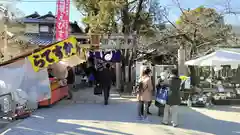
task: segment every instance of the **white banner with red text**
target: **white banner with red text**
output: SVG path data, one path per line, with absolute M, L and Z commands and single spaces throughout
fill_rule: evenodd
M 67 38 L 68 38 L 69 34 L 70 27 L 69 26 L 69 16 L 70 4 L 70 0 L 57 0 L 56 22 L 56 40 L 59 41 L 63 40 Z

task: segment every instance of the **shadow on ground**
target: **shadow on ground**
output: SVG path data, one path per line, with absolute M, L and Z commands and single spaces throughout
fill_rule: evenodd
M 235 112 L 240 113 L 240 105 L 236 106 L 227 106 L 223 105 L 225 106 L 215 106 L 209 109 L 213 110 L 227 112 Z
M 101 104 L 76 104 L 72 106 L 65 107 L 61 106 L 57 106 L 52 108 L 41 108 L 36 114 L 14 127 L 10 130 L 5 133 L 5 135 L 32 135 L 55 134 L 78 135 L 112 135 L 110 134 L 119 135 L 133 135 L 131 134 L 123 132 L 125 131 L 120 131 L 114 130 L 108 127 L 95 127 L 97 125 L 101 125 L 105 124 L 109 122 L 119 122 L 126 123 L 130 122 L 133 123 L 140 122 L 136 120 L 136 115 L 132 114 L 127 111 L 125 110 L 132 110 L 134 109 L 135 103 L 117 104 L 114 103 L 108 106 L 105 106 Z M 126 109 L 124 110 L 119 110 L 119 108 Z M 159 121 L 155 121 L 154 123 L 159 123 Z M 96 125 L 94 126 L 90 126 L 91 124 Z
M 240 135 L 240 123 L 229 122 L 215 119 L 209 117 L 199 112 L 193 110 L 187 107 L 179 107 L 179 122 L 180 126 L 177 128 L 173 128 L 169 126 L 164 126 L 160 124 L 161 118 L 155 115 L 157 112 L 156 108 L 152 107 L 151 110 L 154 114 L 153 116 L 150 116 L 150 122 L 144 122 L 136 120 L 136 103 L 128 101 L 123 103 L 113 103 L 108 106 L 105 106 L 101 104 L 75 104 L 63 107 L 64 106 L 55 106 L 51 108 L 46 108 L 38 110 L 33 116 L 25 120 L 9 130 L 4 135 L 40 135 L 51 134 L 80 135 L 132 135 L 147 134 L 156 135 L 160 134 L 169 135 L 226 135 Z
M 180 116 L 184 116 L 185 117 L 180 117 L 180 127 L 178 128 L 193 130 L 211 134 L 218 135 L 236 135 L 240 134 L 240 120 L 239 123 L 226 121 L 213 118 L 203 114 L 201 112 L 185 107 L 183 107 L 188 109 L 188 111 L 181 111 L 181 112 Z M 216 115 L 218 115 L 217 112 Z

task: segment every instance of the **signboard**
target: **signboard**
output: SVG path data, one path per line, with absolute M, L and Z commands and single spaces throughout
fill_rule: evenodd
M 62 41 L 55 44 L 40 51 L 36 52 L 29 56 L 28 55 L 28 60 L 30 61 L 35 72 L 39 71 L 40 69 L 48 67 L 48 66 L 58 62 L 62 59 L 65 58 L 69 57 L 76 54 L 77 52 L 77 42 L 76 38 L 72 37 L 70 37 L 67 39 Z
M 70 28 L 69 27 L 69 14 L 70 4 L 70 0 L 57 0 L 56 22 L 56 40 L 59 41 L 63 40 L 67 38 L 68 38 Z

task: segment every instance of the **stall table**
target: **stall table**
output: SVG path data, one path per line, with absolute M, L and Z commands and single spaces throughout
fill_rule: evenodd
M 39 101 L 39 106 L 49 106 L 54 104 L 64 98 L 68 96 L 68 86 L 66 85 L 67 86 L 62 86 L 60 85 L 58 80 L 56 79 L 51 78 L 50 80 L 51 84 L 50 86 L 51 88 L 51 95 L 50 99 L 44 100 L 40 102 Z

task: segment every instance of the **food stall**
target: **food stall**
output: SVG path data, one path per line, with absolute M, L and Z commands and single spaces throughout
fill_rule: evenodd
M 60 82 L 61 84 L 60 80 L 59 80 L 55 78 L 49 78 L 50 84 L 51 93 L 51 97 L 50 98 L 39 102 L 39 106 L 43 107 L 44 106 L 49 106 L 54 104 L 60 100 L 68 96 L 68 88 L 67 84 L 65 84 L 61 85 Z
M 67 76 L 67 66 L 72 66 L 76 65 L 80 62 L 84 61 L 85 57 L 82 57 L 81 53 L 82 49 L 77 46 L 77 41 L 75 37 L 70 37 L 65 40 L 52 44 L 36 49 L 33 51 L 24 53 L 23 55 L 14 58 L 10 61 L 5 62 L 0 64 L 0 74 L 1 72 L 0 80 L 4 81 L 8 85 L 6 86 L 11 86 L 10 91 L 7 88 L 3 94 L 11 92 L 11 96 L 15 96 L 14 102 L 13 109 L 8 109 L 10 113 L 14 111 L 13 115 L 15 115 L 15 111 L 20 112 L 15 109 L 25 106 L 31 110 L 35 110 L 39 106 L 48 106 L 53 104 L 67 96 L 68 96 L 68 87 L 65 79 Z M 47 68 L 51 68 L 53 77 L 49 77 Z M 21 95 L 19 98 L 18 94 L 27 96 L 22 97 Z M 5 97 L 2 98 L 5 99 Z
M 58 63 L 53 64 L 48 67 L 48 74 L 50 74 L 49 79 L 51 91 L 51 97 L 50 99 L 39 102 L 39 106 L 47 106 L 52 105 L 62 99 L 68 96 L 68 91 L 67 80 L 65 79 L 67 76 L 67 66 L 68 66 L 72 67 L 76 65 L 76 63 L 83 62 L 85 61 L 85 58 L 81 58 L 76 55 L 69 57 L 62 60 Z
M 195 94 L 198 98 L 196 99 L 203 99 L 206 101 L 210 96 L 213 100 L 211 101 L 215 103 L 213 104 L 222 104 L 220 105 L 227 104 L 239 104 L 240 102 L 240 96 L 239 98 L 240 93 L 236 92 L 237 87 L 240 84 L 237 69 L 239 69 L 240 59 L 240 49 L 238 48 L 220 48 L 209 54 L 189 61 L 185 62 L 185 65 L 191 66 L 204 67 L 210 67 L 210 76 L 207 77 L 200 77 L 203 82 L 204 81 L 208 83 L 212 86 L 210 90 L 204 89 L 202 88 L 200 83 L 200 87 L 202 95 L 199 98 L 199 94 Z M 233 87 L 231 89 L 227 88 L 226 87 L 225 81 L 224 77 L 221 77 L 219 73 L 223 68 L 225 66 L 229 66 L 229 70 L 230 69 L 235 72 L 236 75 L 231 77 L 232 81 L 233 82 L 228 82 L 228 85 Z M 202 80 L 202 78 L 204 78 L 204 80 Z
M 67 73 L 66 67 L 76 65 L 86 60 L 82 52 L 83 49 L 77 45 L 77 41 L 75 37 L 70 37 L 65 40 L 52 44 L 46 46 L 42 46 L 36 49 L 25 52 L 18 56 L 14 57 L 10 60 L 0 63 L 0 74 L 1 72 L 0 81 L 0 104 L 0 112 L 1 118 L 6 117 L 10 119 L 23 118 L 29 116 L 31 112 L 38 108 L 38 106 L 46 106 L 51 105 L 55 103 L 64 97 L 68 96 L 68 88 L 65 80 Z M 48 78 L 48 72 L 47 70 L 50 66 L 53 70 L 53 77 Z
M 75 37 L 69 37 L 68 39 L 58 42 L 38 51 L 37 51 L 32 54 L 28 56 L 28 59 L 32 65 L 32 67 L 36 73 L 42 69 L 47 68 L 51 69 L 51 73 L 53 76 L 49 78 L 51 93 L 51 97 L 48 99 L 39 101 L 39 106 L 48 106 L 53 104 L 67 96 L 68 96 L 68 88 L 66 79 L 68 71 L 67 70 L 67 66 L 73 66 L 72 62 L 70 61 L 75 61 L 75 65 L 82 61 L 77 61 L 76 58 L 78 58 L 79 51 L 81 50 L 77 45 L 77 41 Z M 65 58 L 68 61 L 63 62 Z
M 18 59 L 14 59 L 14 61 L 10 61 L 10 63 L 2 63 L 0 66 L 0 87 L 1 91 L 0 93 L 1 97 L 0 99 L 2 108 L 1 109 L 6 115 L 6 111 L 9 115 L 8 115 L 3 116 L 11 119 L 15 119 L 28 117 L 31 113 L 33 111 L 38 108 L 38 101 L 44 100 L 50 98 L 50 92 L 48 76 L 46 69 L 38 72 L 35 72 L 32 68 L 32 66 L 30 62 L 24 57 L 25 58 L 18 57 Z

